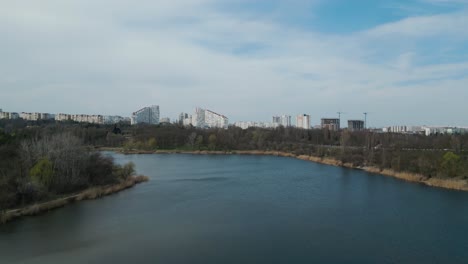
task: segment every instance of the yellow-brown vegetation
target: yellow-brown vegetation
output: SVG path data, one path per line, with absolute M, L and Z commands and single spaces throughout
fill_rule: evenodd
M 0 214 L 0 223 L 5 223 L 20 217 L 25 216 L 29 216 L 36 215 L 47 212 L 51 210 L 59 208 L 71 203 L 78 201 L 87 200 L 91 200 L 116 193 L 118 192 L 132 187 L 139 183 L 145 182 L 149 180 L 149 177 L 140 175 L 141 176 L 132 176 L 125 180 L 113 185 L 98 187 L 93 187 L 85 190 L 77 194 L 70 196 L 65 197 L 42 203 L 31 205 L 23 208 L 11 210 L 5 212 Z

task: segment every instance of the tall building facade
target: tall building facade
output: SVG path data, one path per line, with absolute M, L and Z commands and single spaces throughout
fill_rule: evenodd
M 144 123 L 149 124 L 159 124 L 160 120 L 160 111 L 159 106 L 155 105 L 152 106 L 146 107 L 145 107 L 137 111 L 132 114 L 131 123 L 132 125 Z
M 362 120 L 348 120 L 348 130 L 351 131 L 360 131 L 364 129 L 364 121 Z
M 192 116 L 192 125 L 199 128 L 204 128 L 206 127 L 205 122 L 205 110 L 201 108 L 197 107 L 197 109 L 196 107 L 194 113 Z
M 340 129 L 340 120 L 337 118 L 322 118 L 321 121 L 321 128 L 324 129 L 328 129 L 334 131 L 339 131 Z
M 281 124 L 281 117 L 279 116 L 273 116 L 272 119 L 272 123 L 275 124 Z
M 210 110 L 200 108 L 196 108 L 193 116 L 192 117 L 192 125 L 199 128 L 228 128 L 228 118 L 225 116 L 217 113 Z
M 225 116 L 214 112 L 210 110 L 205 110 L 205 125 L 211 128 L 228 128 L 228 118 Z
M 187 113 L 182 112 L 182 113 L 179 114 L 179 118 L 178 121 L 179 125 L 184 125 L 184 120 L 189 118 L 189 114 Z
M 292 119 L 290 115 L 282 115 L 281 118 L 281 125 L 285 127 L 291 127 L 292 125 L 291 119 Z
M 310 121 L 311 120 L 310 115 L 304 114 L 302 115 L 298 115 L 296 118 L 296 127 L 304 129 L 309 129 L 311 128 Z
M 272 122 L 274 127 L 280 126 L 280 125 L 284 127 L 290 127 L 292 125 L 291 122 L 291 116 L 289 115 L 283 115 L 281 116 L 273 116 L 272 118 Z

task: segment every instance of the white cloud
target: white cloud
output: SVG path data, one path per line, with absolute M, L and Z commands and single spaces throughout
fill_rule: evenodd
M 409 113 L 397 110 L 414 107 L 414 97 L 419 96 L 417 102 L 445 103 L 438 91 L 450 89 L 460 94 L 453 101 L 459 104 L 468 93 L 462 89 L 466 83 L 467 62 L 456 62 L 425 64 L 418 63 L 423 55 L 418 49 L 424 39 L 441 36 L 447 39 L 446 44 L 466 39 L 466 13 L 461 12 L 441 15 L 409 18 L 383 25 L 367 31 L 344 35 L 333 35 L 301 30 L 276 23 L 271 18 L 248 16 L 219 10 L 215 1 L 206 0 L 176 1 L 102 1 L 21 1 L 8 2 L 0 11 L 0 57 L 0 85 L 2 92 L 0 103 L 5 110 L 128 114 L 140 106 L 160 103 L 163 115 L 175 116 L 177 112 L 186 111 L 197 105 L 205 106 L 230 116 L 232 120 L 246 119 L 269 120 L 271 115 L 282 113 L 311 113 L 316 124 L 320 117 L 334 114 L 339 109 L 349 112 L 350 118 L 359 117 L 363 111 L 375 111 L 381 119 L 414 122 L 432 116 L 434 111 L 448 113 L 453 110 L 434 110 L 424 104 L 419 112 Z M 468 122 L 467 117 L 453 116 L 453 122 Z M 433 117 L 436 123 L 444 117 Z
M 399 21 L 382 25 L 366 32 L 372 37 L 382 37 L 393 38 L 397 37 L 416 38 L 431 37 L 438 36 L 442 37 L 446 36 L 458 38 L 468 38 L 468 27 L 465 26 L 468 24 L 468 12 L 457 12 L 457 13 L 423 16 L 405 18 Z

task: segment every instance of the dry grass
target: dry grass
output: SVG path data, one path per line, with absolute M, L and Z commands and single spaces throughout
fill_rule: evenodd
M 76 196 L 75 200 L 78 201 L 87 200 L 91 200 L 96 199 L 102 196 L 102 187 L 93 187 L 82 192 Z
M 62 207 L 70 203 L 69 199 L 65 198 L 55 200 L 39 204 L 35 204 L 31 206 L 24 208 L 20 213 L 21 216 L 31 215 L 35 215 L 52 210 L 58 208 Z
M 432 178 L 424 182 L 430 186 L 440 187 L 450 189 L 461 190 L 468 191 L 468 183 L 466 180 L 446 179 L 444 179 Z
M 136 183 L 140 183 L 149 181 L 149 177 L 148 176 L 140 175 L 139 176 L 135 176 L 134 178 L 136 182 Z
M 62 207 L 70 203 L 77 201 L 87 200 L 91 200 L 116 193 L 118 192 L 132 187 L 139 183 L 145 182 L 149 180 L 149 177 L 141 175 L 130 177 L 126 180 L 114 185 L 109 186 L 97 187 L 93 187 L 83 191 L 78 194 L 71 196 L 54 200 L 47 202 L 33 205 L 19 209 L 11 210 L 4 213 L 0 213 L 0 223 L 5 223 L 20 217 L 24 216 L 28 216 L 37 215 L 58 208 Z

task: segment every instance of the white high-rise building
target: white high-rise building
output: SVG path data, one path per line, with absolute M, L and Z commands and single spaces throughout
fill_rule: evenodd
M 228 126 L 228 118 L 225 116 L 214 112 L 210 110 L 200 108 L 196 108 L 193 116 L 192 117 L 192 125 L 199 128 L 227 128 Z
M 290 127 L 291 125 L 291 116 L 289 115 L 283 115 L 281 116 L 273 116 L 272 120 L 273 126 L 280 126 L 280 125 L 284 127 Z
M 302 114 L 304 115 L 298 115 L 296 118 L 296 126 L 299 128 L 305 129 L 309 129 L 311 128 L 310 121 L 310 115 Z
M 132 114 L 131 123 L 132 125 L 137 124 L 143 123 L 150 124 L 159 124 L 160 114 L 159 106 L 155 105 L 149 107 L 145 107 L 137 111 Z
M 190 115 L 187 113 L 182 112 L 182 113 L 179 114 L 179 117 L 178 122 L 180 125 L 184 125 L 184 120 L 189 118 Z
M 289 115 L 282 115 L 281 118 L 281 125 L 285 127 L 289 127 L 292 126 L 291 120 L 291 116 Z
M 197 109 L 196 107 L 194 113 L 192 116 L 192 125 L 199 128 L 204 128 L 205 126 L 205 110 L 201 108 L 197 107 Z
M 192 125 L 192 115 L 187 115 L 189 116 L 183 119 L 183 124 L 184 126 L 188 126 Z
M 205 110 L 205 125 L 211 128 L 228 128 L 228 118 L 223 115 L 219 114 L 209 110 Z

